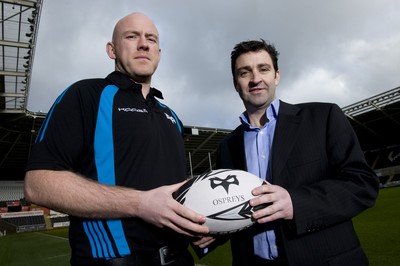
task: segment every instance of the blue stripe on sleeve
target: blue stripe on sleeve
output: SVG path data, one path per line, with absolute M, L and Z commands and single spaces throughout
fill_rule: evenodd
M 38 134 L 35 140 L 36 143 L 42 141 L 49 122 L 54 110 L 54 109 L 56 106 L 62 99 L 65 94 L 69 89 L 72 86 L 70 86 L 61 94 L 60 94 L 56 100 L 48 113 L 44 122 L 43 122 Z
M 83 224 L 84 230 L 89 240 L 92 252 L 92 254 L 93 258 L 97 258 L 96 246 L 94 240 L 94 239 L 88 227 L 87 222 L 83 222 Z
M 93 221 L 93 227 L 97 234 L 103 255 L 104 258 L 110 258 L 107 245 L 105 239 L 103 232 L 99 227 L 99 223 L 100 224 L 102 223 L 99 221 Z
M 109 257 L 111 258 L 115 258 L 116 256 L 113 249 L 111 242 L 105 229 L 102 222 L 98 222 L 99 229 L 100 229 L 104 238 L 105 242 L 106 245 L 109 253 Z
M 93 238 L 94 240 L 94 245 L 92 246 L 92 250 L 95 249 L 96 251 L 96 257 L 94 258 L 102 258 L 103 256 L 103 254 L 100 243 L 98 236 L 96 233 L 94 228 L 92 222 L 88 222 L 87 224 L 88 226 L 88 230 Z

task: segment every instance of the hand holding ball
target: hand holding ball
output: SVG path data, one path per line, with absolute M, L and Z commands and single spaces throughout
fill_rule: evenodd
M 252 213 L 256 210 L 248 203 L 250 199 L 254 198 L 251 192 L 254 188 L 262 185 L 265 181 L 250 173 L 240 170 L 218 169 L 189 180 L 174 193 L 174 198 L 180 203 L 205 216 L 206 216 L 206 224 L 210 230 L 210 234 L 227 234 L 242 230 L 255 223 L 251 218 Z

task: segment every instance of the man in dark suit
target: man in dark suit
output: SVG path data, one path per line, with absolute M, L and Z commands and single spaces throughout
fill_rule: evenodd
M 360 245 L 352 223 L 352 218 L 373 205 L 378 194 L 379 184 L 377 177 L 367 164 L 356 136 L 348 120 L 337 105 L 326 103 L 307 103 L 294 105 L 283 102 L 276 98 L 276 88 L 279 83 L 278 53 L 273 45 L 261 40 L 242 42 L 236 45 L 231 54 L 231 63 L 234 85 L 242 100 L 246 110 L 240 117 L 242 123 L 220 143 L 217 160 L 217 168 L 241 169 L 248 171 L 266 180 L 267 184 L 256 188 L 251 192 L 257 197 L 250 201 L 252 206 L 267 206 L 254 212 L 253 217 L 258 223 L 254 226 L 231 236 L 233 265 L 359 265 L 368 265 L 368 260 Z

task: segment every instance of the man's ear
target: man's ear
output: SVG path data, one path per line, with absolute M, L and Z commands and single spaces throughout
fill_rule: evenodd
M 280 72 L 281 71 L 277 70 L 275 76 L 275 85 L 277 86 L 279 84 L 280 80 Z
M 110 58 L 114 60 L 116 59 L 115 51 L 114 46 L 114 44 L 112 42 L 108 42 L 106 45 L 106 51 L 109 57 Z

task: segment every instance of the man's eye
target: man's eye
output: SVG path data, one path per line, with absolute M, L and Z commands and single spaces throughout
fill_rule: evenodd
M 153 43 L 157 43 L 158 41 L 156 37 L 149 36 L 147 39 L 148 41 Z
M 239 74 L 240 77 L 244 77 L 250 72 L 246 71 L 240 71 Z

